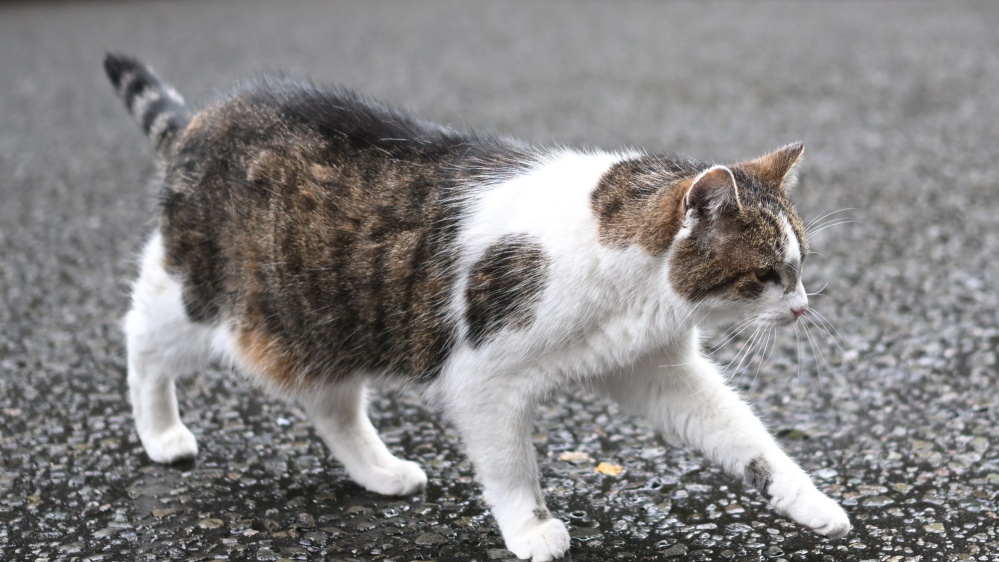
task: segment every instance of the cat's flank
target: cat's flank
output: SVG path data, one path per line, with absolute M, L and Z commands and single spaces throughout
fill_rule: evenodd
M 808 307 L 800 274 L 807 247 L 801 222 L 787 193 L 803 148 L 797 144 L 727 167 L 638 152 L 552 150 L 426 122 L 340 89 L 281 79 L 249 81 L 204 109 L 194 110 L 146 67 L 129 57 L 109 55 L 104 64 L 118 94 L 157 148 L 161 166 L 159 223 L 146 245 L 126 322 L 130 397 L 139 436 L 151 459 L 165 464 L 197 455 L 196 438 L 180 420 L 173 378 L 219 357 L 300 404 L 335 457 L 359 486 L 384 495 L 413 494 L 425 487 L 428 478 L 417 464 L 393 456 L 366 416 L 365 385 L 371 378 L 409 381 L 439 407 L 458 431 L 509 551 L 537 562 L 558 558 L 569 550 L 569 533 L 545 505 L 531 438 L 531 415 L 537 401 L 571 385 L 585 385 L 610 395 L 627 411 L 643 415 L 660 433 L 693 447 L 757 489 L 782 514 L 824 536 L 841 537 L 851 529 L 848 517 L 785 453 L 699 349 L 698 328 L 741 319 L 767 325 L 791 325 Z

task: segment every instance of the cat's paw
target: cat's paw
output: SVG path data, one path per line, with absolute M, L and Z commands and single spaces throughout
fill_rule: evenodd
M 851 529 L 851 523 L 845 511 L 833 500 L 813 488 L 799 493 L 793 502 L 781 509 L 789 518 L 818 534 L 831 538 L 840 538 L 848 534 Z
M 560 558 L 569 550 L 570 538 L 566 527 L 560 520 L 553 518 L 540 519 L 535 517 L 513 536 L 506 537 L 506 547 L 519 558 L 528 559 L 534 562 L 545 562 Z
M 424 489 L 427 483 L 427 476 L 418 464 L 414 462 L 394 458 L 381 466 L 370 466 L 356 474 L 350 474 L 356 483 L 368 490 L 385 496 L 398 496 L 414 494 Z
M 165 430 L 151 435 L 140 435 L 140 439 L 149 457 L 157 463 L 169 464 L 192 459 L 197 456 L 198 450 L 196 439 L 189 429 L 180 422 Z

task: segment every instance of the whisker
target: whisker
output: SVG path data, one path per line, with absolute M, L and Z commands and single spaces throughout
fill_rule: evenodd
M 819 290 L 812 293 L 806 293 L 808 297 L 813 296 L 825 296 L 820 294 L 824 291 L 828 286 L 828 283 L 825 283 Z
M 762 327 L 758 325 L 745 344 L 725 366 L 720 368 L 720 372 L 725 378 L 726 382 L 732 379 L 732 374 L 738 371 L 750 351 L 752 350 Z M 727 341 L 732 339 L 748 329 L 753 323 L 753 319 L 744 319 L 736 324 L 734 327 L 728 330 L 731 331 L 738 327 L 737 333 L 731 335 Z M 705 391 L 705 388 L 691 393 L 687 397 L 692 398 Z M 739 363 L 734 371 L 729 375 L 729 370 L 735 361 L 739 359 Z M 712 353 L 716 352 L 721 348 L 718 346 Z M 661 366 L 666 368 L 666 365 Z
M 856 219 L 849 217 L 837 217 L 824 221 L 815 223 L 807 227 L 806 232 L 813 232 L 818 229 L 826 225 L 834 224 L 843 222 L 848 221 L 852 222 Z
M 744 319 L 725 331 L 727 335 L 723 335 L 724 339 L 719 343 L 712 346 L 705 356 L 710 356 L 716 353 L 726 345 L 740 335 L 753 324 L 753 319 Z
M 775 324 L 771 327 L 771 331 L 773 338 L 770 350 L 764 358 L 764 362 L 768 362 L 776 350 L 777 346 L 778 338 L 778 328 Z
M 687 321 L 691 316 L 695 314 L 695 313 L 702 304 L 702 302 L 697 302 L 685 316 L 680 320 L 679 324 L 681 325 Z
M 855 211 L 855 208 L 846 208 L 830 212 L 810 220 L 803 228 L 807 231 L 813 229 L 819 224 L 831 222 L 838 220 L 851 218 L 849 215 L 844 215 L 841 213 L 846 213 L 850 211 Z
M 751 383 L 751 387 L 755 383 L 763 366 L 769 359 L 776 347 L 777 339 L 777 332 L 776 328 L 772 326 L 768 326 L 766 329 L 767 338 L 764 343 L 758 364 Z M 767 350 L 769 346 L 769 352 Z
M 758 337 L 754 340 L 749 348 L 749 353 L 744 355 L 743 360 L 745 363 L 745 368 L 748 370 L 752 364 L 756 361 L 762 346 L 766 343 L 768 336 L 768 331 L 765 325 L 761 324 Z M 736 370 L 732 373 L 734 377 L 744 368 L 741 361 Z
M 824 334 L 830 338 L 840 351 L 840 352 L 845 354 L 845 351 L 840 343 L 842 341 L 845 345 L 845 341 L 842 336 L 834 326 L 820 313 L 812 309 L 808 319 L 815 327 L 821 330 Z
M 731 359 L 725 365 L 720 368 L 721 373 L 728 379 L 729 370 L 733 364 L 737 361 L 744 352 L 746 352 L 749 345 L 757 335 L 758 327 L 746 340 Z
M 678 323 L 680 325 L 684 324 L 691 316 L 695 314 L 702 304 L 702 302 L 697 302 L 684 316 Z M 658 365 L 659 368 L 681 367 L 690 364 L 688 361 L 684 363 Z M 694 325 L 690 326 L 685 335 L 689 334 L 691 330 L 696 329 L 696 322 Z
M 755 351 L 755 348 L 761 335 L 762 325 L 759 325 L 745 346 L 729 363 L 723 371 L 726 375 L 726 380 L 732 380 L 741 368 L 746 359 L 750 357 L 750 353 Z M 733 370 L 729 373 L 728 371 L 733 362 L 741 356 L 741 358 Z
M 809 320 L 826 334 L 834 343 L 846 361 L 852 363 L 844 348 L 846 344 L 845 339 L 836 327 L 823 315 L 817 311 L 812 310 L 812 316 Z
M 757 335 L 757 331 L 754 331 L 746 340 L 731 359 L 725 365 L 720 368 L 721 373 L 727 378 L 729 377 L 729 371 L 733 364 L 734 364 L 739 360 L 743 353 L 747 352 L 747 350 L 750 344 Z
M 848 222 L 856 222 L 854 218 L 850 217 L 836 217 L 834 218 L 811 225 L 808 229 L 809 232 L 814 232 L 815 230 L 827 225 Z
M 795 337 L 795 343 L 797 355 L 797 371 L 796 380 L 799 384 L 801 383 L 802 369 L 802 362 L 803 364 L 802 355 L 801 340 L 800 336 L 799 327 L 797 323 L 792 325 L 794 329 Z
M 828 368 L 828 365 L 820 348 L 818 348 L 814 339 L 808 327 L 808 323 L 802 323 L 802 328 L 808 341 L 813 354 L 813 359 L 816 365 L 817 373 L 821 380 L 822 372 L 822 367 L 824 366 Z
M 761 326 L 757 325 L 756 329 L 752 333 L 745 343 L 743 347 L 738 350 L 735 355 L 729 362 L 719 369 L 727 383 L 731 380 L 741 367 L 743 363 L 755 347 L 755 343 L 760 334 Z M 721 350 L 726 343 L 730 342 L 744 333 L 750 327 L 754 325 L 754 318 L 748 318 L 740 321 L 726 330 L 726 336 L 722 342 L 713 346 L 709 352 L 702 354 L 706 357 L 709 357 Z M 687 398 L 691 398 L 704 391 L 702 390 L 691 393 Z M 739 361 L 735 369 L 731 370 L 732 365 Z M 667 367 L 670 365 L 663 365 L 660 367 Z
M 696 313 L 703 303 L 698 301 L 677 324 L 682 326 L 688 319 Z M 695 321 L 690 324 L 687 330 L 684 334 L 684 336 L 688 335 L 692 331 L 697 328 L 697 322 Z
M 814 225 L 825 219 L 837 214 L 849 211 L 854 211 L 858 209 L 852 208 L 844 208 L 829 212 L 811 220 L 805 226 L 806 231 Z
M 840 220 L 832 221 L 819 225 L 807 231 L 806 231 L 805 235 L 809 238 L 826 229 L 829 228 L 846 224 L 857 222 L 851 219 L 838 219 Z

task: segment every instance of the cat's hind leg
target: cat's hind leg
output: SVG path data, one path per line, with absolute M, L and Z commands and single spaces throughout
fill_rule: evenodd
M 400 459 L 393 455 L 382 441 L 367 415 L 366 385 L 361 377 L 352 377 L 340 383 L 319 387 L 299 400 L 314 425 L 316 431 L 328 447 L 333 457 L 343 464 L 348 474 L 357 484 L 370 491 L 384 495 L 408 495 L 424 489 L 428 479 L 417 463 Z
M 139 277 L 133 286 L 131 310 L 126 315 L 124 325 L 127 347 L 127 360 L 129 395 L 139 437 L 149 457 L 156 462 L 171 463 L 196 457 L 198 449 L 194 435 L 180 420 L 174 384 L 174 376 L 203 366 L 209 356 L 211 332 L 209 327 L 196 324 L 188 318 L 183 304 L 181 283 L 167 273 L 163 267 L 164 255 L 161 237 L 157 232 L 147 244 L 143 253 Z

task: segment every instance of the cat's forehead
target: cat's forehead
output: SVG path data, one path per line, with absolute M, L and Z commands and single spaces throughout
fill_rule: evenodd
M 739 238 L 733 241 L 734 251 L 741 247 L 757 259 L 763 258 L 767 261 L 801 261 L 807 251 L 807 243 L 804 236 L 802 223 L 797 214 L 772 205 L 761 206 L 754 208 L 748 206 L 743 210 Z
M 790 248 L 798 251 L 786 254 L 789 260 L 800 260 L 807 252 L 807 242 L 802 221 L 793 203 L 781 186 L 770 184 L 737 168 L 732 169 L 743 208 L 741 213 L 746 234 L 758 244 L 763 243 L 783 256 Z

